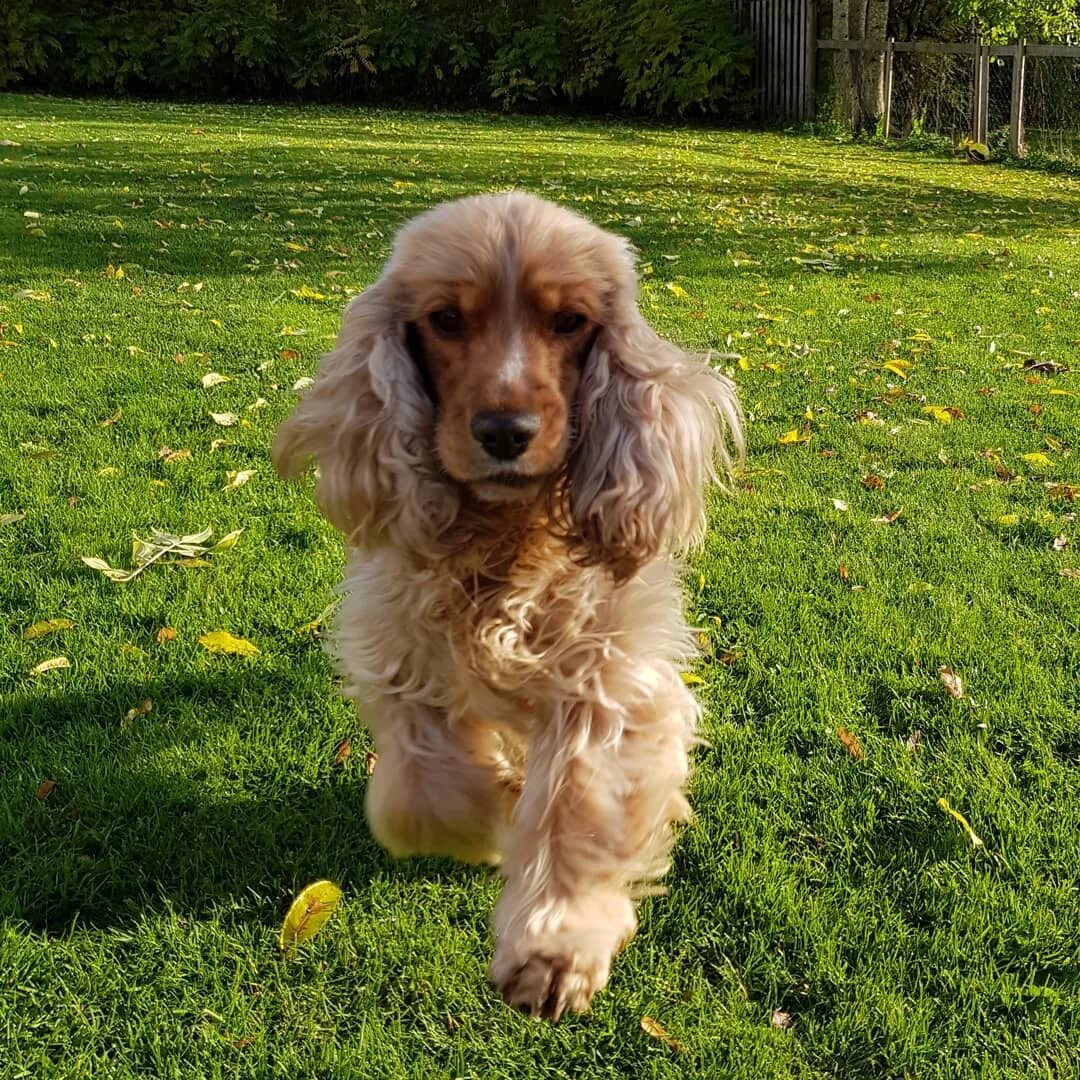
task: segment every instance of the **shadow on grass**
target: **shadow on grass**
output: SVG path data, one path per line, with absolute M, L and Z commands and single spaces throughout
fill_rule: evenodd
M 290 897 L 307 882 L 328 877 L 359 893 L 377 878 L 462 880 L 488 872 L 436 859 L 393 861 L 372 841 L 363 816 L 364 754 L 358 747 L 343 768 L 333 765 L 333 735 L 311 718 L 312 739 L 325 743 L 325 767 L 300 775 L 295 744 L 308 726 L 307 718 L 287 720 L 293 743 L 278 762 L 266 748 L 266 720 L 287 711 L 311 714 L 327 706 L 316 691 L 297 690 L 286 674 L 235 670 L 220 675 L 113 684 L 98 693 L 27 695 L 0 725 L 6 761 L 15 763 L 16 780 L 6 779 L 0 814 L 0 914 L 47 933 L 130 925 L 148 912 L 168 910 L 198 918 L 213 909 L 231 921 L 276 925 Z M 251 717 L 262 719 L 258 753 L 235 753 L 235 740 L 253 736 Z M 143 696 L 153 699 L 153 713 L 124 724 L 118 719 Z M 48 775 L 57 785 L 45 799 L 36 798 L 35 786 Z M 57 764 L 39 777 L 25 766 L 52 757 Z M 231 752 L 218 753 L 231 737 Z M 72 752 L 82 742 L 85 753 Z

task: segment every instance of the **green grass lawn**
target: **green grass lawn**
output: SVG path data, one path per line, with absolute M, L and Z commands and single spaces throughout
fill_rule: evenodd
M 20 1077 L 1074 1077 L 1080 1032 L 1080 528 L 1080 181 L 793 137 L 508 118 L 316 109 L 118 104 L 0 95 L 0 516 L 0 576 L 0 1077 Z M 682 833 L 668 896 L 645 902 L 641 930 L 588 1017 L 538 1025 L 507 1010 L 484 982 L 495 875 L 435 860 L 394 863 L 371 842 L 361 814 L 367 740 L 335 690 L 317 626 L 339 577 L 342 547 L 301 486 L 276 481 L 267 454 L 271 434 L 334 337 L 344 300 L 375 277 L 398 224 L 439 199 L 515 185 L 538 191 L 631 238 L 643 253 L 643 310 L 663 333 L 691 347 L 726 353 L 749 414 L 749 461 L 735 498 L 714 500 L 709 543 L 687 573 L 688 610 L 703 629 L 707 746 L 696 753 L 695 822 Z M 132 535 L 204 529 L 242 535 L 205 566 L 154 565 L 129 583 L 112 583 L 80 558 L 129 567 Z M 278 954 L 277 928 L 296 889 L 327 876 L 346 890 L 335 919 L 291 961 Z M 197 639 L 222 628 L 257 645 L 254 658 L 212 654 Z M 963 680 L 963 698 L 951 698 L 938 674 L 946 664 Z M 641 1030 L 643 1016 L 662 1024 L 681 1050 Z M 981 847 L 937 803 L 942 797 L 969 821 Z M 28 638 L 31 625 L 59 618 L 73 625 Z M 34 675 L 36 665 L 62 655 L 71 666 Z M 252 470 L 248 483 L 225 490 L 230 474 Z

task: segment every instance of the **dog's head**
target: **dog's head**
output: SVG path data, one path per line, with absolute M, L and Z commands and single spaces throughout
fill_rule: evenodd
M 514 193 L 445 203 L 404 226 L 380 280 L 349 305 L 336 349 L 325 358 L 315 385 L 279 431 L 273 454 L 280 471 L 294 474 L 309 454 L 319 459 L 319 500 L 329 519 L 359 543 L 371 543 L 391 529 L 396 542 L 427 548 L 455 521 L 461 502 L 533 507 L 545 494 L 578 557 L 610 564 L 621 577 L 669 544 L 691 541 L 702 525 L 701 489 L 718 462 L 726 471 L 742 438 L 732 385 L 709 367 L 659 339 L 637 312 L 634 262 L 628 243 L 571 212 L 524 193 Z

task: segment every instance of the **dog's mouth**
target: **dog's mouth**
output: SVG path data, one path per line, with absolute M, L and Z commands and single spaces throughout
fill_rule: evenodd
M 542 476 L 508 471 L 488 475 L 480 478 L 478 482 L 484 484 L 491 484 L 509 488 L 527 488 L 538 484 L 543 478 Z
M 469 482 L 468 486 L 475 496 L 483 502 L 492 503 L 513 503 L 530 501 L 546 478 L 545 474 L 533 474 L 505 471 L 479 477 Z

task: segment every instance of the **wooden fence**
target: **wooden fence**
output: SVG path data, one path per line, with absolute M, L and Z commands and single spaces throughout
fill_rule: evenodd
M 817 49 L 859 51 L 884 58 L 884 100 L 883 131 L 887 139 L 891 133 L 894 58 L 896 53 L 915 53 L 972 56 L 974 61 L 971 126 L 971 139 L 977 143 L 985 143 L 988 136 L 990 61 L 992 57 L 1007 57 L 1012 59 L 1012 72 L 1009 128 L 1011 153 L 1021 157 L 1025 151 L 1024 130 L 1025 60 L 1030 57 L 1051 57 L 1080 58 L 1080 47 L 1032 43 L 1022 39 L 1013 44 L 989 45 L 979 42 L 896 41 L 889 38 L 884 40 L 855 40 L 818 39 Z
M 754 59 L 752 80 L 758 112 L 763 119 L 774 121 L 812 120 L 815 114 L 816 56 L 817 46 L 816 5 L 814 0 L 749 0 L 743 8 L 753 43 Z

